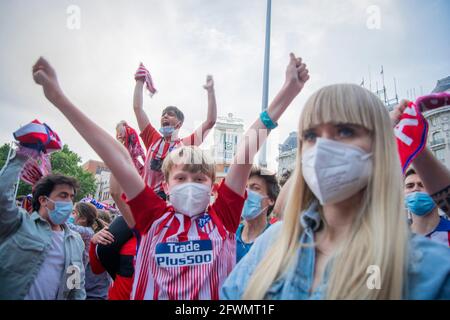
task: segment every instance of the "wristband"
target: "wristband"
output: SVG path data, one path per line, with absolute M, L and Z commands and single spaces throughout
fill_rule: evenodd
M 265 125 L 267 129 L 271 130 L 277 127 L 278 125 L 278 124 L 273 122 L 273 121 L 270 117 L 267 111 L 267 109 L 260 114 L 260 119 L 264 125 Z

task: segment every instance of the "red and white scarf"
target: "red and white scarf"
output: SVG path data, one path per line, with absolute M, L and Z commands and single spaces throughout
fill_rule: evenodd
M 123 142 L 124 145 L 127 149 L 132 159 L 134 164 L 140 175 L 142 175 L 144 169 L 144 165 L 146 157 L 145 158 L 145 153 L 140 143 L 138 134 L 135 130 L 126 123 L 124 123 L 122 128 Z M 139 159 L 140 156 L 141 162 Z
M 14 138 L 17 140 L 20 146 L 18 152 L 27 155 L 29 158 L 25 164 L 20 176 L 21 180 L 28 184 L 33 185 L 44 176 L 48 175 L 51 171 L 50 153 L 61 150 L 62 148 L 62 143 L 58 135 L 47 125 L 36 120 L 33 120 L 32 122 L 20 128 L 20 129 L 13 133 Z
M 149 91 L 150 97 L 152 97 L 157 91 L 155 87 L 151 76 L 150 73 L 145 67 L 142 62 L 141 62 L 135 74 L 135 80 L 143 80 L 146 85 L 147 90 Z

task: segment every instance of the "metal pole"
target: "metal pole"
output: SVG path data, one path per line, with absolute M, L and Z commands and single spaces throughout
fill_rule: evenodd
M 265 41 L 264 69 L 263 82 L 262 112 L 268 108 L 268 100 L 269 78 L 270 52 L 270 44 L 271 22 L 271 0 L 267 0 L 266 26 Z M 259 158 L 259 165 L 262 167 L 267 167 L 266 152 L 266 143 L 264 143 L 260 151 Z

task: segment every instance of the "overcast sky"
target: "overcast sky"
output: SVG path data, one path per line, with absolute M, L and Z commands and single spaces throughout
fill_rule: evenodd
M 144 95 L 144 106 L 153 123 L 158 127 L 161 110 L 168 105 L 176 105 L 184 111 L 186 118 L 183 133 L 191 132 L 206 116 L 207 106 L 206 93 L 202 87 L 208 73 L 214 75 L 219 116 L 230 112 L 243 119 L 247 127 L 260 112 L 261 105 L 266 1 L 262 0 L 139 0 L 129 1 L 83 0 L 62 1 L 46 0 L 0 0 L 0 143 L 11 141 L 13 130 L 36 118 L 49 124 L 71 148 L 86 160 L 99 158 L 56 109 L 47 102 L 42 92 L 32 81 L 31 66 L 40 55 L 46 57 L 56 69 L 62 86 L 69 97 L 98 124 L 113 134 L 116 122 L 123 119 L 137 127 L 132 107 L 134 82 L 133 75 L 140 61 L 150 68 L 158 93 L 152 99 Z M 269 99 L 273 98 L 282 84 L 289 51 L 294 52 L 304 58 L 310 69 L 311 80 L 280 121 L 270 140 L 268 159 L 271 168 L 276 169 L 277 145 L 296 129 L 303 102 L 316 90 L 325 85 L 342 82 L 360 83 L 364 77 L 368 88 L 370 69 L 373 91 L 381 82 L 380 71 L 383 64 L 388 94 L 392 99 L 394 92 L 393 78 L 397 77 L 399 97 L 406 97 L 408 89 L 415 88 L 416 94 L 431 92 L 437 80 L 450 75 L 449 0 L 273 0 Z M 73 4 L 80 9 L 80 29 L 69 29 L 66 23 L 73 16 L 66 11 Z M 380 13 L 380 28 L 373 29 L 376 13 L 369 6 L 376 6 Z

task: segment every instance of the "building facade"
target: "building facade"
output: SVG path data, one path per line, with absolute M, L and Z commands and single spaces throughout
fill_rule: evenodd
M 279 155 L 277 159 L 278 163 L 278 170 L 277 174 L 281 177 L 286 171 L 291 171 L 291 172 L 295 169 L 295 165 L 298 145 L 298 139 L 297 132 L 291 132 L 288 137 L 284 142 L 284 143 L 279 145 Z
M 97 200 L 97 201 L 112 205 L 114 202 L 110 194 L 110 189 L 109 182 L 111 174 L 109 169 L 103 162 L 94 160 L 90 160 L 83 164 L 83 169 L 93 174 L 95 178 L 96 182 L 96 190 L 95 194 L 89 196 Z
M 424 116 L 428 121 L 429 125 L 429 129 L 427 145 L 428 147 L 433 153 L 437 159 L 444 163 L 446 167 L 450 169 L 450 105 L 444 107 L 424 112 Z M 433 93 L 446 92 L 450 92 L 450 75 L 449 77 L 439 80 L 436 87 L 433 91 Z
M 216 165 L 216 180 L 218 181 L 225 177 L 233 159 L 237 151 L 237 148 L 243 136 L 244 130 L 244 124 L 242 119 L 234 117 L 233 113 L 229 113 L 226 117 L 221 117 L 219 116 L 214 128 L 214 136 L 213 134 L 214 143 L 211 149 L 211 153 Z

